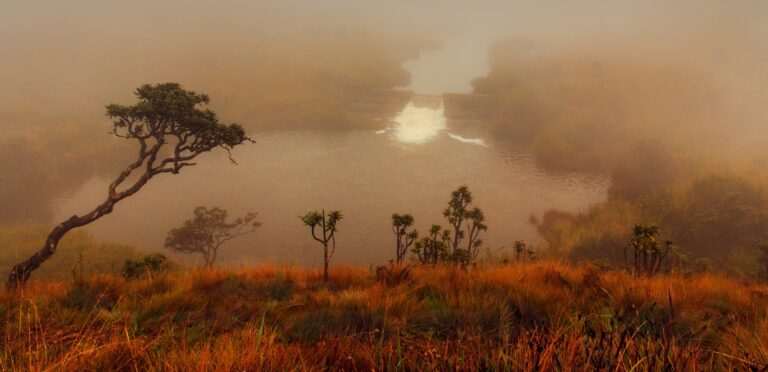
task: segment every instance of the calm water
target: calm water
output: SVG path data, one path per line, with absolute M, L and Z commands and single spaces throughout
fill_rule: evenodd
M 311 265 L 320 264 L 320 250 L 297 216 L 313 209 L 341 209 L 345 216 L 338 234 L 337 262 L 363 265 L 386 262 L 392 255 L 394 241 L 390 227 L 390 215 L 395 212 L 414 214 L 417 229 L 425 232 L 433 222 L 447 226 L 441 214 L 451 191 L 461 184 L 467 184 L 475 196 L 476 204 L 485 210 L 489 228 L 483 239 L 491 248 L 498 249 L 518 239 L 537 240 L 535 228 L 527 222 L 532 214 L 539 216 L 547 209 L 579 210 L 605 197 L 606 179 L 576 175 L 554 175 L 540 171 L 529 156 L 495 146 L 491 139 L 465 139 L 447 129 L 440 109 L 415 108 L 410 105 L 388 127 L 378 131 L 356 131 L 345 133 L 311 132 L 270 132 L 256 135 L 257 144 L 244 146 L 234 153 L 239 165 L 230 165 L 224 154 L 210 154 L 203 157 L 197 166 L 185 169 L 179 176 L 158 176 L 139 193 L 119 204 L 113 214 L 95 223 L 90 229 L 98 238 L 131 243 L 146 249 L 161 250 L 165 233 L 189 217 L 195 206 L 222 206 L 235 215 L 256 210 L 263 225 L 255 234 L 231 242 L 223 251 L 223 259 L 234 264 L 267 260 Z M 59 205 L 59 218 L 75 213 L 81 213 L 103 199 L 108 179 L 93 179 L 72 197 Z

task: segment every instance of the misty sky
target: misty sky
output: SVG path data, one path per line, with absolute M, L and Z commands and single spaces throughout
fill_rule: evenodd
M 521 236 L 535 240 L 535 229 L 525 221 L 551 207 L 580 211 L 604 197 L 606 184 L 602 175 L 550 174 L 537 169 L 524 149 L 503 147 L 501 139 L 479 130 L 470 134 L 488 148 L 451 139 L 466 134 L 447 127 L 429 145 L 405 145 L 389 138 L 392 128 L 387 117 L 376 117 L 373 125 L 342 127 L 332 116 L 354 104 L 331 100 L 354 89 L 344 90 L 362 80 L 381 91 L 396 88 L 422 94 L 473 93 L 473 81 L 492 72 L 488 51 L 497 41 L 521 40 L 531 58 L 550 55 L 555 60 L 586 60 L 597 65 L 607 61 L 625 67 L 632 79 L 637 71 L 685 71 L 711 90 L 703 91 L 713 106 L 676 108 L 687 114 L 711 109 L 713 121 L 726 118 L 721 129 L 741 135 L 718 138 L 726 148 L 760 148 L 767 137 L 765 99 L 768 95 L 768 1 L 751 1 L 372 1 L 26 1 L 0 0 L 0 136 L 36 137 L 55 127 L 90 133 L 104 124 L 103 106 L 110 102 L 132 103 L 134 87 L 147 82 L 175 81 L 212 95 L 213 106 L 225 120 L 236 120 L 255 132 L 266 127 L 263 143 L 235 152 L 247 166 L 220 171 L 224 180 L 211 181 L 199 169 L 150 187 L 108 219 L 93 226 L 100 238 L 125 240 L 151 250 L 162 244 L 163 232 L 188 214 L 198 204 L 209 203 L 262 212 L 282 225 L 249 242 L 275 251 L 280 234 L 300 235 L 300 225 L 287 227 L 303 209 L 327 207 L 311 199 L 312 189 L 343 183 L 336 194 L 323 192 L 318 199 L 345 208 L 360 219 L 350 224 L 349 240 L 374 250 L 385 249 L 388 230 L 366 230 L 368 225 L 386 227 L 392 208 L 413 205 L 426 225 L 438 217 L 446 196 L 469 172 L 483 181 L 476 189 L 496 219 L 490 242 L 498 248 Z M 97 167 L 97 175 L 88 174 L 57 196 L 58 204 L 80 211 L 102 196 L 98 188 L 110 174 Z M 331 125 L 311 117 L 287 129 L 272 112 L 299 110 L 307 96 L 309 101 L 326 99 L 313 114 L 330 116 Z M 86 158 L 94 163 L 123 149 L 112 139 L 98 140 L 103 147 Z M 82 148 L 62 141 L 61 159 L 79 159 Z M 141 226 L 147 212 L 169 217 L 155 227 Z M 460 163 L 455 169 L 423 175 L 431 169 L 444 166 L 446 157 Z M 201 169 L 218 169 L 226 163 L 216 155 Z M 305 244 L 296 240 L 287 249 L 295 257 Z M 401 63 L 406 72 L 404 80 L 389 65 Z M 367 207 L 375 210 L 376 220 L 363 221 Z M 316 173 L 317 169 L 331 169 L 336 177 Z M 399 169 L 390 159 L 409 163 Z M 472 168 L 481 159 L 487 166 Z M 346 133 L 323 133 L 342 128 Z M 132 239 L 143 229 L 151 232 Z M 59 210 L 57 218 L 71 212 Z M 377 76 L 384 70 L 393 76 Z

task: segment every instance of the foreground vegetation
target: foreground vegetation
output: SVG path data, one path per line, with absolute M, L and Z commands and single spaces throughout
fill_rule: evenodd
M 126 260 L 138 259 L 142 257 L 140 251 L 130 245 L 107 242 L 98 242 L 87 230 L 76 230 L 62 239 L 59 252 L 44 265 L 32 275 L 32 279 L 59 280 L 66 280 L 72 278 L 74 272 L 78 275 L 111 274 L 119 274 Z M 49 226 L 34 224 L 0 225 L 0 272 L 8 272 L 19 261 L 31 255 L 40 248 L 44 242 L 46 234 L 51 230 Z
M 638 278 L 620 271 L 602 273 L 589 266 L 572 266 L 553 261 L 462 270 L 454 267 L 415 267 L 402 276 L 397 266 L 379 271 L 378 275 L 356 268 L 332 268 L 329 282 L 324 282 L 320 271 L 287 267 L 261 266 L 237 271 L 211 270 L 176 272 L 129 281 L 119 276 L 99 275 L 67 282 L 32 282 L 24 291 L 0 291 L 0 366 L 3 370 L 44 369 L 272 370 L 277 369 L 417 370 L 450 369 L 543 370 L 723 370 L 728 369 L 761 370 L 768 366 L 768 287 L 711 275 Z M 383 277 L 398 277 L 397 281 L 379 280 Z

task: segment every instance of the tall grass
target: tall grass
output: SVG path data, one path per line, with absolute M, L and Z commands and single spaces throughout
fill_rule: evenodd
M 464 270 L 447 267 L 415 268 L 408 280 L 396 285 L 381 284 L 370 271 L 353 268 L 333 268 L 329 283 L 323 283 L 320 271 L 268 265 L 235 271 L 217 270 L 180 272 L 158 277 L 128 281 L 118 276 L 93 276 L 78 282 L 34 282 L 22 292 L 0 292 L 0 368 L 4 370 L 136 370 L 326 370 L 435 370 L 473 369 L 496 370 L 691 370 L 763 369 L 768 367 L 768 287 L 716 276 L 635 278 L 620 272 L 598 272 L 586 266 L 577 267 L 557 262 L 540 263 Z

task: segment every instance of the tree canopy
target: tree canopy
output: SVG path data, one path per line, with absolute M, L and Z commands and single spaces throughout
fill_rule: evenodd
M 248 213 L 244 216 L 233 221 L 228 221 L 228 212 L 218 207 L 208 208 L 200 206 L 195 209 L 193 218 L 184 222 L 182 226 L 169 231 L 165 243 L 166 248 L 178 252 L 190 254 L 197 253 L 202 253 L 206 267 L 212 267 L 218 256 L 219 249 L 224 243 L 237 237 L 254 232 L 262 223 L 255 221 L 256 213 Z

